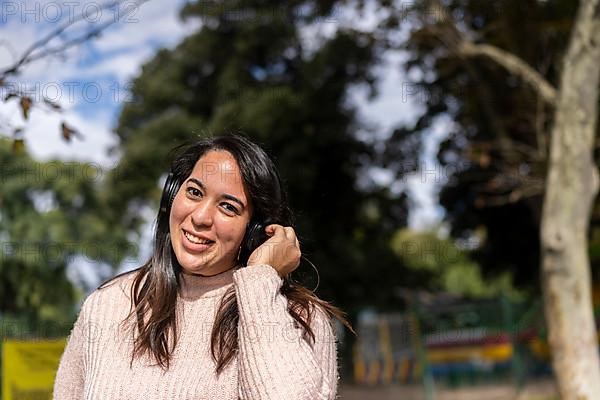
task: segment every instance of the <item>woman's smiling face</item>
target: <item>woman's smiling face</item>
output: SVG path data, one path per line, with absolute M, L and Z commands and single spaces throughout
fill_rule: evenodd
M 169 222 L 171 241 L 177 260 L 185 272 L 212 275 L 226 270 L 234 265 L 252 211 L 247 192 L 244 186 L 238 163 L 229 152 L 211 150 L 204 154 L 196 163 L 189 177 L 184 180 L 172 203 Z

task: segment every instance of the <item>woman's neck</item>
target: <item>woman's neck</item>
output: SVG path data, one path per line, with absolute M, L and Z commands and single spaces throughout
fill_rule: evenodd
M 217 296 L 223 294 L 228 286 L 233 283 L 233 273 L 238 269 L 239 265 L 237 264 L 219 273 L 206 275 L 187 272 L 182 269 L 180 274 L 181 292 L 181 297 L 185 300 L 189 301 L 196 300 L 200 298 Z

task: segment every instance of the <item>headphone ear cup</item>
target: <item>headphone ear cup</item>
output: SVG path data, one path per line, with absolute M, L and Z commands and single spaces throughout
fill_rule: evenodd
M 265 231 L 265 224 L 259 221 L 253 221 L 247 229 L 246 234 L 245 247 L 249 255 L 251 253 L 264 242 L 267 238 Z
M 179 184 L 174 177 L 174 175 L 171 171 L 168 175 L 164 186 L 160 204 L 160 209 L 161 213 L 168 213 L 170 210 L 175 196 L 179 188 Z

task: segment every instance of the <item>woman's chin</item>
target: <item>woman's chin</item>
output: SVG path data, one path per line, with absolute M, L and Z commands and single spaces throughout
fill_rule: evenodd
M 183 262 L 184 263 L 180 262 L 179 263 L 184 270 L 185 272 L 196 273 L 207 273 L 208 270 L 211 269 L 211 265 L 209 263 L 203 262 L 198 262 L 198 260 L 188 260 L 184 259 Z
M 218 258 L 220 257 L 215 257 L 216 246 L 213 251 L 209 250 L 200 254 L 193 254 L 186 250 L 185 246 L 180 246 L 175 253 L 178 263 L 184 270 L 184 272 L 196 274 L 204 274 L 211 275 L 223 271 L 236 264 L 236 257 Z M 237 251 L 235 255 L 237 256 Z

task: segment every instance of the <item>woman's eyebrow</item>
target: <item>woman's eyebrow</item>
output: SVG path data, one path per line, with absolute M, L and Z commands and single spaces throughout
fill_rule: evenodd
M 242 209 L 244 209 L 245 208 L 245 204 L 235 196 L 228 194 L 223 194 L 222 197 L 235 202 L 239 204 Z M 195 178 L 189 178 L 188 181 L 190 181 L 194 183 L 199 186 L 202 190 L 206 190 L 206 188 L 204 184 L 199 180 Z
M 205 190 L 206 188 L 204 184 L 199 180 L 195 178 L 189 178 L 188 181 L 190 181 L 194 183 L 200 187 L 201 189 Z
M 242 209 L 246 208 L 245 207 L 244 203 L 240 200 L 234 196 L 229 194 L 223 194 L 223 198 L 225 198 L 229 200 L 233 201 L 239 204 Z

